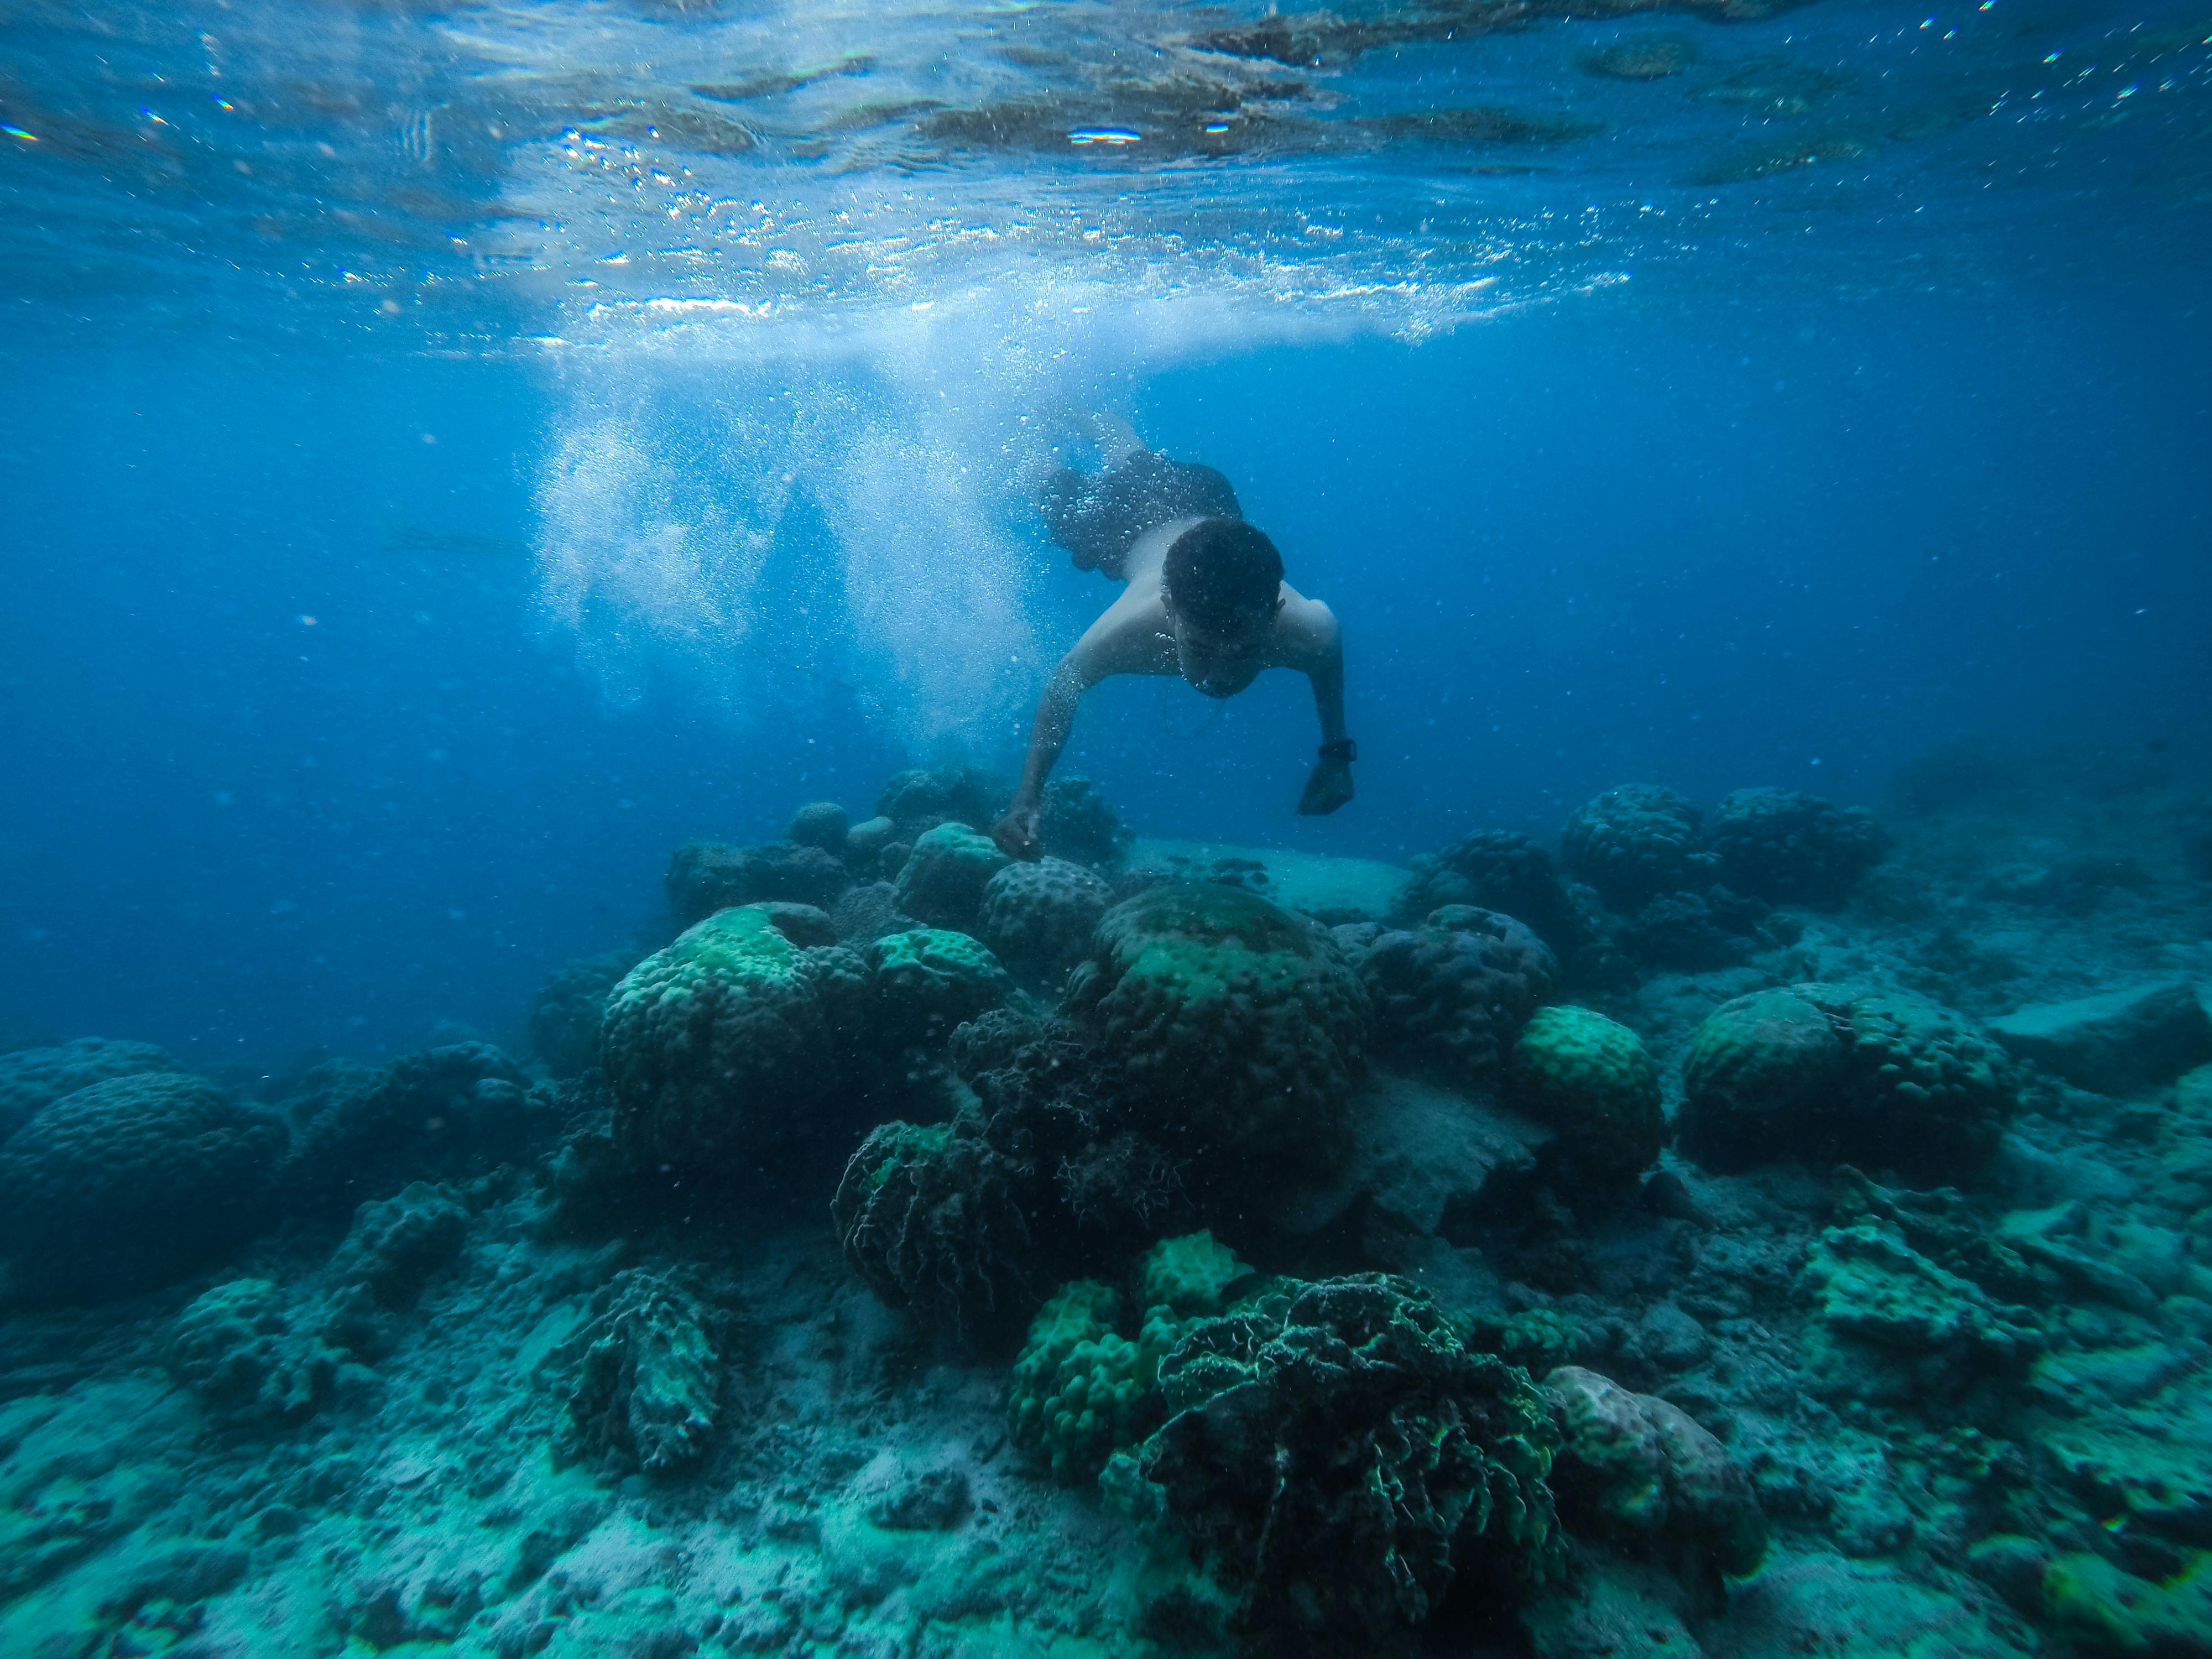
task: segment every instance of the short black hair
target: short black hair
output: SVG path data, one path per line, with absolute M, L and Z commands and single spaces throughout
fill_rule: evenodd
M 1279 550 L 1265 534 L 1241 519 L 1209 518 L 1185 532 L 1170 548 L 1162 574 L 1167 598 L 1177 613 L 1204 628 L 1224 629 L 1243 618 L 1273 610 L 1285 572 Z

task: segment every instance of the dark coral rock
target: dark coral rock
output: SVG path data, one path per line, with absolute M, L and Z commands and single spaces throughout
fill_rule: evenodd
M 1675 792 L 1655 786 L 1625 785 L 1608 791 L 1583 805 L 1570 817 L 1561 834 L 1563 861 L 1568 874 L 1594 888 L 1609 908 L 1632 914 L 1659 894 L 1697 887 L 1710 880 L 1715 860 L 1703 842 L 1698 811 Z
M 176 1071 L 176 1064 L 163 1050 L 149 1044 L 85 1037 L 57 1046 L 20 1049 L 0 1054 L 0 1142 L 4 1140 L 49 1104 L 82 1088 L 118 1077 Z
M 1471 833 L 1433 854 L 1421 855 L 1412 861 L 1418 876 L 1397 916 L 1410 925 L 1445 904 L 1473 906 L 1512 916 L 1534 931 L 1563 963 L 1583 944 L 1585 929 L 1567 885 L 1553 855 L 1525 835 L 1486 829 Z
M 215 1261 L 256 1232 L 270 1214 L 270 1182 L 287 1141 L 283 1124 L 271 1115 L 233 1103 L 204 1080 L 180 1073 L 149 1073 L 110 1079 L 54 1102 L 0 1148 L 0 1255 L 13 1258 L 12 1289 L 43 1299 L 88 1299 L 147 1288 Z
M 900 908 L 930 927 L 980 933 L 979 915 L 986 887 L 1012 860 L 987 835 L 951 822 L 928 830 L 915 840 L 896 879 Z
M 457 1254 L 468 1230 L 470 1213 L 449 1188 L 417 1181 L 389 1199 L 367 1201 L 359 1207 L 349 1231 L 331 1257 L 332 1275 L 342 1282 L 366 1284 L 379 1303 L 391 1308 L 410 1304 L 430 1274 Z
M 1708 971 L 1741 963 L 1759 947 L 1759 922 L 1765 918 L 1765 907 L 1756 901 L 1739 900 L 1724 887 L 1715 886 L 1704 894 L 1685 891 L 1662 895 L 1648 902 L 1619 935 L 1620 945 L 1635 961 L 1647 967 L 1686 972 Z
M 836 802 L 812 802 L 799 808 L 787 827 L 784 839 L 794 846 L 817 848 L 842 856 L 846 848 L 850 824 L 846 810 Z
M 1037 1199 L 1035 1166 L 993 1148 L 976 1118 L 968 1115 L 951 1124 L 886 1123 L 872 1132 L 848 1164 L 831 1208 L 849 1265 L 887 1305 L 909 1308 L 922 1323 L 978 1343 L 1018 1331 L 1039 1304 L 1051 1281 L 1027 1218 Z
M 854 878 L 842 858 L 818 847 L 779 842 L 754 848 L 693 842 L 677 849 L 663 881 L 678 925 L 687 927 L 726 908 L 769 900 L 811 905 L 827 911 L 834 907 Z
M 1372 1005 L 1377 1047 L 1460 1084 L 1492 1082 L 1525 1022 L 1553 992 L 1558 969 L 1553 955 L 1531 931 L 1510 916 L 1467 906 L 1446 906 L 1418 929 L 1385 932 L 1375 938 L 1360 960 L 1358 971 Z
M 1559 1550 L 1547 1477 L 1559 1437 L 1542 1395 L 1522 1370 L 1465 1346 L 1425 1291 L 1407 1280 L 1364 1275 L 1310 1284 L 1285 1281 L 1276 1292 L 1197 1325 L 1161 1363 L 1158 1382 L 1171 1415 L 1135 1452 L 1116 1455 L 1103 1478 L 1110 1496 L 1144 1524 L 1180 1538 L 1237 1598 L 1231 1626 L 1248 1653 L 1291 1656 L 1411 1652 L 1414 1636 L 1461 1575 L 1475 1569 L 1502 1588 L 1545 1576 Z
M 1048 856 L 1100 868 L 1109 868 L 1120 863 L 1134 838 L 1095 781 L 1070 775 L 1048 783 L 1042 803 L 1038 832 L 1042 851 Z
M 862 953 L 871 974 L 872 994 L 869 1018 L 872 1038 L 884 1047 L 942 1042 L 965 1023 L 1006 1001 L 1014 988 L 1003 967 L 981 941 L 964 933 L 923 927 L 889 935 L 872 942 Z
M 584 1326 L 556 1358 L 575 1369 L 562 1424 L 562 1450 L 663 1479 L 683 1475 L 696 1464 L 712 1443 L 720 1417 L 721 1364 L 714 1310 L 678 1276 L 640 1267 L 622 1272 L 593 1295 Z
M 991 775 L 972 769 L 948 768 L 934 769 L 913 769 L 896 775 L 885 786 L 876 805 L 877 816 L 890 819 L 895 826 L 895 839 L 909 842 L 941 823 L 958 823 L 977 830 L 987 830 L 1002 813 L 1006 791 Z
M 281 1287 L 270 1280 L 247 1278 L 219 1285 L 196 1299 L 179 1314 L 161 1351 L 165 1365 L 213 1411 L 233 1419 L 293 1420 L 309 1414 L 331 1397 L 337 1371 L 348 1356 L 317 1329 L 313 1310 L 290 1307 Z
M 1773 902 L 1795 902 L 1826 908 L 1840 903 L 1860 875 L 1886 857 L 1891 842 L 1887 833 L 1864 807 L 1838 808 L 1823 799 L 1797 792 L 1770 788 L 1752 788 L 1735 791 L 1720 802 L 1710 830 L 1711 845 L 1720 859 L 1723 879 L 1735 890 Z
M 287 1204 L 308 1211 L 343 1212 L 364 1200 L 388 1196 L 416 1180 L 465 1179 L 525 1158 L 540 1136 L 550 1134 L 556 1126 L 544 1101 L 532 1099 L 526 1076 L 503 1053 L 489 1044 L 469 1042 L 428 1049 L 400 1059 L 366 1078 L 340 1076 L 332 1090 L 310 1109 L 295 1114 L 304 1120 L 283 1182 Z
M 1049 854 L 1037 860 L 1012 863 L 996 873 L 983 891 L 980 922 L 982 935 L 1002 961 L 1031 984 L 1056 988 L 1088 950 L 1092 933 L 1112 901 L 1108 884 L 1081 865 Z
M 555 973 L 538 991 L 529 1010 L 528 1026 L 532 1051 L 551 1077 L 563 1079 L 577 1077 L 596 1066 L 599 1030 L 608 994 L 639 958 L 634 952 L 613 952 L 568 964 Z

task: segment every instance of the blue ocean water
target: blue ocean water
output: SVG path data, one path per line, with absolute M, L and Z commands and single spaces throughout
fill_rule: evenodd
M 2212 983 L 2212 26 L 2200 9 L 2099 0 L 1451 0 L 1283 13 L 1255 3 L 801 6 L 730 0 L 370 5 L 15 3 L 0 11 L 0 1068 L 88 1037 L 153 1044 L 304 1145 L 333 1073 L 358 1081 L 425 1049 L 495 1044 L 473 1079 L 517 1098 L 558 1069 L 530 1021 L 568 965 L 614 953 L 611 979 L 694 921 L 661 878 L 678 847 L 782 837 L 795 807 L 834 800 L 858 823 L 907 768 L 974 769 L 1004 789 L 1052 665 L 1111 599 L 1073 567 L 1036 505 L 1052 465 L 1103 460 L 1096 412 L 1124 416 L 1157 451 L 1221 468 L 1289 580 L 1342 623 L 1357 797 L 1325 817 L 1294 813 L 1318 741 L 1310 694 L 1291 672 L 1224 703 L 1171 677 L 1118 679 L 1085 698 L 1061 772 L 1090 779 L 1143 842 L 1279 860 L 1258 885 L 1320 924 L 1419 931 L 1344 896 L 1480 830 L 1559 851 L 1571 815 L 1624 784 L 1678 791 L 1709 823 L 1730 791 L 1771 786 L 1880 817 L 1896 849 L 1849 901 L 1753 894 L 1761 916 L 1683 945 L 1570 836 L 1612 969 L 1523 915 L 1559 958 L 1559 992 L 1648 1043 L 1670 1115 L 1699 1023 L 1722 1004 L 1849 981 L 1860 1000 L 1820 1004 L 1863 1042 L 1870 986 L 1928 999 L 1978 1030 L 2087 998 Z M 985 1361 L 839 1277 L 836 1239 L 678 1248 L 670 1211 L 518 1220 L 569 1168 L 584 1103 L 512 1155 L 468 1166 L 397 1159 L 321 1217 L 40 1291 L 0 1328 L 15 1577 L 0 1568 L 0 1653 L 1299 1650 L 1186 1589 L 1100 1588 L 1129 1523 L 979 1471 L 1012 1561 L 1062 1551 L 1073 1607 L 1060 1623 L 1018 1597 L 923 1594 L 942 1562 L 900 1566 L 883 1484 L 999 1422 L 1013 1338 Z M 2165 1506 L 2022 1411 L 2075 1419 L 2112 1389 L 2141 1419 L 2078 1433 L 2185 1441 L 2211 1300 L 2194 1255 L 2192 1103 L 2212 1086 L 2185 1009 L 2078 1042 L 2169 1054 L 2141 1074 L 2002 1043 L 2018 1129 L 2002 1176 L 1893 1166 L 1832 1137 L 1783 1179 L 1677 1145 L 1633 1198 L 1580 1218 L 1597 1262 L 1697 1251 L 1620 1232 L 1617 1209 L 1742 1252 L 1685 1267 L 1692 1321 L 1737 1368 L 1656 1358 L 1663 1273 L 1559 1268 L 1427 1213 L 1419 1246 L 1284 1243 L 1290 1200 L 1201 1191 L 1183 1233 L 1205 1224 L 1269 1273 L 1431 1274 L 1469 1316 L 1559 1318 L 1571 1357 L 1688 1411 L 1756 1471 L 1775 1553 L 1736 1612 L 1701 1578 L 1666 1617 L 1717 1655 L 1791 1651 L 1838 1607 L 1852 1640 L 1938 1652 L 2212 1652 L 2212 1614 L 2195 1589 L 2212 1510 Z M 411 1540 L 458 1537 L 475 1512 L 394 1516 L 462 1463 L 424 1389 L 435 1343 L 569 1364 L 562 1343 L 675 1318 L 608 1293 L 623 1273 L 687 1272 L 752 1462 L 674 1498 L 644 1474 L 514 1499 L 532 1572 L 362 1541 L 378 1504 L 286 1462 L 314 1447 L 377 1467 L 387 1522 Z M 209 1287 L 345 1277 L 325 1265 L 355 1200 L 430 1191 L 389 1229 L 470 1239 L 449 1289 L 386 1297 L 374 1338 L 318 1337 L 332 1358 L 250 1458 L 208 1449 L 233 1431 L 167 1333 Z M 1936 1381 L 1934 1361 L 1890 1398 L 1833 1392 L 1792 1430 L 1744 1378 L 1840 1295 L 1820 1235 L 1894 1224 L 1917 1261 L 2045 1359 L 2033 1382 Z M 110 1492 L 113 1526 L 60 1521 L 37 1437 L 143 1420 L 124 1467 L 222 1470 L 230 1495 L 186 1513 Z M 1422 1623 L 1434 1651 L 1591 1653 L 1547 1613 Z M 823 1308 L 870 1379 L 779 1372 L 776 1330 Z M 1975 1225 L 2021 1254 L 1995 1279 L 1930 1243 L 1923 1211 L 1978 1204 Z M 823 1398 L 872 1386 L 938 1450 L 887 1450 Z M 817 1231 L 853 1125 L 824 1174 L 799 1151 L 767 1151 Z M 778 1493 L 768 1425 L 782 1409 L 815 1437 Z M 155 1554 L 221 1563 L 125 1595 Z M 654 1575 L 653 1533 L 723 1564 Z M 479 1421 L 503 1409 L 497 1366 L 456 1396 Z M 2008 1449 L 1962 1475 L 1948 1426 Z M 2158 1355 L 2154 1384 L 2114 1383 L 2119 1350 Z M 1715 1285 L 1790 1281 L 1783 1313 Z M 1892 1488 L 1955 1480 L 1938 1517 Z M 1830 1464 L 1771 1450 L 1833 1429 Z M 596 1588 L 547 1601 L 552 1560 Z

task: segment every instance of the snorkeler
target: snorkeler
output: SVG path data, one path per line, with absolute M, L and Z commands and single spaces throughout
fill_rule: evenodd
M 1110 452 L 1107 471 L 1095 477 L 1064 468 L 1047 484 L 1040 506 L 1053 535 L 1081 569 L 1097 571 L 1127 586 L 1059 663 L 1039 700 L 1020 785 L 993 836 L 1004 852 L 1024 860 L 1040 857 L 1039 820 L 1046 781 L 1068 739 L 1080 698 L 1091 686 L 1115 674 L 1179 675 L 1209 696 L 1224 699 L 1242 691 L 1265 669 L 1287 666 L 1309 675 L 1323 740 L 1297 809 L 1303 815 L 1330 814 L 1352 799 L 1355 745 L 1345 731 L 1341 643 L 1338 621 L 1325 604 L 1302 597 L 1284 580 L 1281 557 L 1270 538 L 1244 520 L 1228 479 L 1210 467 L 1172 461 L 1147 449 L 1126 423 L 1101 417 L 1099 424 Z

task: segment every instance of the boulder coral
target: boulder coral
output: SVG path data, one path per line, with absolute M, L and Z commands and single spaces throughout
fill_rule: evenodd
M 264 1279 L 242 1279 L 219 1284 L 194 1300 L 179 1315 L 161 1349 L 162 1360 L 173 1376 L 219 1415 L 240 1419 L 297 1420 L 329 1401 L 348 1353 L 318 1328 L 313 1310 L 291 1307 L 279 1285 Z
M 927 830 L 915 840 L 896 881 L 899 908 L 928 926 L 976 933 L 985 890 L 991 880 L 1012 861 L 988 836 L 958 823 L 945 822 Z
M 727 908 L 692 927 L 626 975 L 610 998 L 600 1040 L 601 1059 L 616 1101 L 616 1136 L 635 1162 L 691 1166 L 713 1164 L 805 1138 L 819 1129 L 842 1082 L 840 1033 L 856 1030 L 868 982 L 865 963 L 843 947 L 802 947 L 792 942 L 763 908 Z
M 1345 1107 L 1368 1039 L 1369 1010 L 1366 991 L 1325 929 L 1247 890 L 1216 884 L 1175 882 L 1150 889 L 1109 910 L 1097 930 L 1092 956 L 1071 975 L 1066 1006 L 1093 1030 L 1116 1070 L 1118 1105 L 1134 1127 L 1194 1155 L 1217 1154 L 1270 1166 L 1326 1159 L 1342 1134 Z
M 0 1054 L 0 1143 L 5 1140 L 52 1103 L 80 1090 L 115 1077 L 176 1071 L 175 1062 L 162 1050 L 150 1044 L 84 1037 L 59 1045 L 17 1050 Z
M 1560 1438 L 1544 1397 L 1523 1371 L 1467 1347 L 1425 1291 L 1407 1280 L 1369 1274 L 1306 1284 L 1291 1280 L 1192 1329 L 1160 1364 L 1159 1384 L 1168 1418 L 1139 1448 L 1114 1456 L 1103 1478 L 1109 1496 L 1143 1526 L 1180 1540 L 1237 1600 L 1231 1624 L 1245 1651 L 1286 1656 L 1404 1650 L 1461 1575 L 1480 1560 L 1489 1582 L 1503 1587 L 1546 1576 L 1560 1549 L 1547 1476 Z
M 1629 1183 L 1657 1160 L 1666 1131 L 1657 1069 L 1637 1033 L 1595 1012 L 1577 1006 L 1552 1006 L 1537 1010 L 1516 1041 L 1508 1070 L 1511 1098 L 1533 1117 L 1558 1132 L 1559 1154 L 1592 1184 L 1611 1187 Z
M 1589 884 L 1612 909 L 1632 914 L 1658 894 L 1709 885 L 1715 860 L 1705 844 L 1698 811 L 1675 792 L 1655 786 L 1631 784 L 1608 790 L 1578 809 L 1567 821 L 1561 836 L 1563 863 L 1571 878 Z
M 1120 863 L 1133 837 L 1096 782 L 1079 776 L 1065 775 L 1048 782 L 1042 799 L 1038 836 L 1045 856 L 1100 868 L 1109 868 Z
M 678 925 L 688 927 L 725 908 L 771 901 L 805 903 L 828 911 L 854 879 L 842 857 L 817 846 L 802 846 L 786 842 L 756 847 L 737 847 L 709 842 L 687 842 L 673 854 L 662 884 Z
M 1686 1152 L 1712 1167 L 1735 1170 L 1784 1156 L 1941 1175 L 1971 1168 L 1991 1151 L 2016 1101 L 2005 1055 L 1962 1016 L 1913 994 L 1854 984 L 1807 983 L 1735 999 L 1716 1010 L 1695 1031 L 1685 1062 L 1677 1134 Z
M 1111 890 L 1102 878 L 1079 864 L 1048 854 L 1038 860 L 1011 862 L 991 878 L 982 895 L 980 914 L 981 934 L 1003 962 L 1032 984 L 1056 988 L 1085 953 L 1097 925 L 1112 902 Z
M 553 1114 L 531 1091 L 528 1079 L 509 1058 L 491 1045 L 470 1042 L 421 1051 L 362 1077 L 334 1076 L 332 1087 L 313 1104 L 295 1109 L 301 1127 L 282 1180 L 286 1203 L 307 1211 L 342 1215 L 365 1200 L 387 1197 L 416 1180 L 465 1179 L 526 1156 L 537 1138 L 554 1128 Z
M 147 1073 L 109 1079 L 54 1102 L 0 1148 L 0 1256 L 10 1257 L 9 1290 L 43 1299 L 93 1299 L 159 1285 L 218 1259 L 253 1234 L 270 1215 L 271 1182 L 287 1141 L 283 1125 L 271 1115 L 232 1103 L 206 1080 L 181 1073 Z
M 1869 811 L 1856 806 L 1838 808 L 1825 799 L 1794 791 L 1761 787 L 1737 790 L 1723 799 L 1714 813 L 1709 833 L 1711 848 L 1720 860 L 1723 879 L 1735 891 L 1771 902 L 1831 908 L 1841 902 L 1858 877 L 1887 854 L 1891 837 Z
M 871 942 L 862 953 L 871 975 L 874 1039 L 880 1045 L 891 1048 L 942 1040 L 961 1024 L 1005 1002 L 1014 988 L 1003 966 L 981 941 L 963 933 L 925 927 L 890 934 Z
M 1522 1025 L 1553 993 L 1558 972 L 1556 959 L 1533 932 L 1511 917 L 1472 906 L 1440 907 L 1419 928 L 1382 932 L 1375 937 L 1360 958 L 1358 970 L 1373 1010 L 1376 1048 L 1455 1085 L 1494 1083 Z

